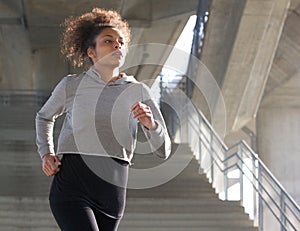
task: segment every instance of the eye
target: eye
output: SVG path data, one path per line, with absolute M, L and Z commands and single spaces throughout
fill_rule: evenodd
M 110 44 L 108 43 L 112 43 L 112 40 L 105 40 L 105 43 Z

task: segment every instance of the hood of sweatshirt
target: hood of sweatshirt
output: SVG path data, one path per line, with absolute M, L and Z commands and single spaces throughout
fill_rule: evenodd
M 105 85 L 121 85 L 131 83 L 138 83 L 138 81 L 133 77 L 135 76 L 129 76 L 124 73 L 121 73 L 120 76 L 122 76 L 122 77 L 115 80 L 107 83 L 103 81 L 100 75 L 94 68 L 91 68 L 85 73 L 97 81 Z

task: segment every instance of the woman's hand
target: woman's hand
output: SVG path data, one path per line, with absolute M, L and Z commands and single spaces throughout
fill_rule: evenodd
M 56 174 L 56 173 L 60 171 L 59 167 L 57 166 L 61 165 L 59 158 L 52 153 L 47 153 L 49 154 L 45 154 L 42 159 L 42 168 L 44 172 L 47 176 L 51 176 Z
M 157 124 L 154 119 L 153 116 L 152 112 L 149 106 L 140 102 L 136 102 L 131 108 L 132 113 L 133 111 L 133 117 L 139 120 L 146 128 L 150 130 L 154 130 L 157 128 Z

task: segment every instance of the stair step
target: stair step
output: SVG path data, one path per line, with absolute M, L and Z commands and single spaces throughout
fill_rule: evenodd
M 205 220 L 214 219 L 212 220 L 219 219 L 234 219 L 245 218 L 247 215 L 237 212 L 232 212 L 224 214 L 225 213 L 207 213 L 209 212 L 199 214 L 197 213 L 181 213 L 180 211 L 177 213 L 157 213 L 139 212 L 141 213 L 127 212 L 127 210 L 124 216 L 125 219 L 142 219 L 161 219 L 162 217 L 167 220 L 176 220 L 181 219 L 185 220 L 198 219 L 207 219 Z
M 20 225 L 21 226 L 13 225 L 1 225 L 1 230 L 6 231 L 58 231 L 59 229 L 57 225 L 48 227 L 47 226 L 43 226 L 37 225 L 36 227 L 32 226 L 28 226 Z
M 164 227 L 169 228 L 180 227 L 183 229 L 187 228 L 200 227 L 228 227 L 232 228 L 236 227 L 243 228 L 252 228 L 251 224 L 247 223 L 242 220 L 234 220 L 236 221 L 230 220 L 181 220 L 173 220 L 171 221 L 162 219 L 160 220 L 139 220 L 127 221 L 125 218 L 122 223 L 123 228 L 124 227 L 129 227 L 133 229 L 140 230 L 147 227 L 158 227 L 162 228 Z
M 222 226 L 220 227 L 192 227 L 184 228 L 184 229 L 181 227 L 170 227 L 172 228 L 164 227 L 144 227 L 141 229 L 137 229 L 135 230 L 150 231 L 257 231 L 257 228 L 247 227 L 226 227 Z M 131 231 L 134 230 L 130 227 L 123 227 L 121 222 L 119 230 L 117 231 Z
M 9 226 L 24 227 L 24 228 L 27 227 L 57 227 L 57 224 L 56 226 L 55 221 L 51 214 L 49 213 L 50 216 L 41 217 L 39 216 L 33 218 L 33 216 L 35 216 L 38 214 L 31 214 L 31 216 L 21 217 L 12 215 L 9 217 L 1 217 L 0 220 L 1 227 L 5 225 Z

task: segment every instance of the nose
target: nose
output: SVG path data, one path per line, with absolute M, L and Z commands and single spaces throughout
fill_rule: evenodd
M 115 43 L 115 48 L 117 49 L 121 49 L 122 47 L 121 43 L 117 41 Z

